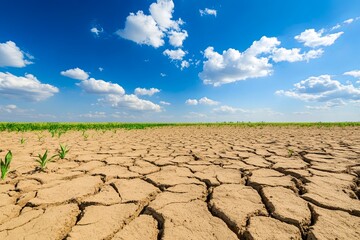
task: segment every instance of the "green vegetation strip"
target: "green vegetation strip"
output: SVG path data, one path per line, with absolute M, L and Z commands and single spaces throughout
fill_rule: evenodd
M 56 131 L 56 132 L 60 131 L 77 130 L 81 131 L 90 130 L 102 130 L 125 129 L 142 129 L 155 127 L 176 126 L 200 126 L 217 127 L 224 126 L 247 127 L 265 127 L 269 126 L 282 127 L 339 127 L 360 126 L 360 122 L 323 122 L 301 123 L 292 123 L 284 122 L 280 123 L 262 122 L 233 122 L 211 123 L 14 123 L 0 122 L 0 131 L 39 131 L 43 130 Z

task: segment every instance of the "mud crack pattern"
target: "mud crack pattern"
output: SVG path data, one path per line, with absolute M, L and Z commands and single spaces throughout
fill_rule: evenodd
M 0 140 L 2 150 L 12 150 L 14 156 L 8 178 L 0 183 L 0 240 L 25 239 L 132 239 L 152 240 L 163 239 L 239 239 L 243 240 L 258 239 L 360 239 L 360 127 L 335 128 L 265 127 L 252 128 L 234 127 L 168 127 L 140 130 L 88 131 L 89 138 L 84 139 L 81 132 L 68 132 L 59 137 L 53 137 L 47 132 L 28 132 L 24 133 L 2 132 Z M 47 150 L 54 155 L 60 142 L 72 147 L 66 159 L 50 162 L 45 172 L 37 171 L 34 156 Z M 20 144 L 21 137 L 27 139 L 26 144 Z

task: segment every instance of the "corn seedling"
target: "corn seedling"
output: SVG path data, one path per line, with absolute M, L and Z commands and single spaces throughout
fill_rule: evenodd
M 291 157 L 294 153 L 295 152 L 291 149 L 288 149 L 288 157 Z
M 47 149 L 43 155 L 39 154 L 38 155 L 38 159 L 36 159 L 36 163 L 37 161 L 40 165 L 41 170 L 44 170 L 46 167 L 47 163 L 52 161 L 57 155 L 51 156 L 53 157 L 48 158 L 48 151 Z
M 9 150 L 5 157 L 4 162 L 1 158 L 0 161 L 1 175 L 1 179 L 4 180 L 9 170 L 11 161 L 12 159 L 12 152 L 10 151 Z
M 85 141 L 88 139 L 89 135 L 84 131 L 82 135 L 83 135 Z
M 66 156 L 66 155 L 69 151 L 70 150 L 67 146 L 67 145 L 64 146 L 60 144 L 60 148 L 58 152 L 58 155 L 60 159 L 64 159 Z

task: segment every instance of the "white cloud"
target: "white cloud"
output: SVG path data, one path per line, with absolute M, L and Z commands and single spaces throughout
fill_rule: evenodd
M 341 99 L 333 99 L 333 100 L 325 102 L 325 104 L 317 106 L 306 106 L 307 109 L 314 110 L 328 110 L 334 107 L 337 107 L 346 105 L 346 103 Z
M 331 34 L 327 34 L 323 35 L 324 31 L 324 29 L 322 29 L 316 32 L 315 29 L 307 29 L 299 35 L 295 36 L 296 40 L 302 43 L 306 46 L 310 47 L 329 46 L 333 44 L 344 32 L 339 32 Z
M 206 97 L 203 97 L 199 99 L 198 102 L 200 104 L 213 106 L 211 105 L 218 105 L 219 103 L 219 102 L 212 100 Z
M 136 14 L 132 13 L 126 18 L 125 29 L 121 29 L 116 32 L 122 38 L 136 42 L 138 44 L 143 44 L 152 46 L 156 48 L 163 46 L 165 42 L 164 42 L 163 38 L 165 34 L 160 29 L 156 23 L 152 16 L 146 15 L 142 11 L 138 11 Z
M 177 22 L 172 20 L 172 15 L 174 10 L 174 4 L 172 0 L 158 0 L 157 3 L 152 3 L 150 6 L 149 10 L 153 18 L 157 23 L 159 25 L 160 29 L 164 31 L 171 28 L 178 29 L 178 24 Z
M 213 109 L 213 112 L 217 113 L 226 114 L 232 114 L 240 112 L 244 113 L 248 111 L 245 110 L 240 108 L 235 108 L 230 106 L 224 105 L 222 106 L 221 106 L 217 108 Z
M 346 75 L 351 76 L 355 78 L 360 78 L 360 70 L 354 70 L 346 72 L 342 75 Z
M 108 82 L 103 80 L 97 80 L 93 78 L 89 78 L 91 79 L 84 80 L 79 83 L 75 84 L 81 87 L 86 93 L 95 94 L 117 94 L 121 95 L 125 94 L 125 90 L 119 85 L 115 83 Z
M 355 19 L 351 18 L 349 19 L 348 19 L 344 21 L 342 22 L 346 24 L 351 24 L 354 20 Z
M 337 24 L 331 28 L 331 31 L 335 30 L 340 28 L 342 26 L 339 24 Z
M 334 99 L 347 100 L 356 100 L 360 99 L 360 88 L 355 88 L 352 84 L 346 85 L 341 84 L 338 80 L 332 80 L 330 75 L 322 75 L 317 77 L 311 77 L 298 83 L 294 84 L 294 88 L 290 90 L 286 91 L 282 90 L 276 91 L 276 94 L 290 97 L 306 101 L 316 101 L 323 102 L 330 101 Z
M 88 72 L 87 74 L 84 70 L 83 70 L 77 67 L 78 68 L 70 69 L 69 69 L 65 71 L 61 71 L 61 75 L 74 79 L 81 80 L 85 80 L 89 78 Z
M 197 100 L 198 99 L 188 99 L 184 102 L 188 105 L 196 105 L 200 104 L 203 105 L 207 105 L 212 106 L 217 105 L 220 103 L 218 102 L 213 100 L 206 97 L 203 97 Z
M 160 73 L 161 78 L 162 77 L 165 77 L 168 76 L 164 73 Z
M 181 62 L 181 70 L 182 70 L 189 67 L 190 65 L 190 63 L 188 61 L 184 60 Z
M 254 78 L 263 77 L 271 75 L 272 71 L 272 64 L 269 63 L 269 57 L 265 57 L 262 55 L 271 53 L 280 43 L 275 37 L 269 38 L 264 36 L 258 41 L 254 41 L 252 45 L 247 50 L 243 52 L 230 48 L 221 54 L 215 52 L 213 47 L 208 47 L 205 51 L 204 55 L 207 60 L 203 63 L 203 71 L 199 75 L 205 84 L 211 84 L 215 86 L 219 86 L 223 84 Z
M 323 49 L 311 50 L 307 52 L 303 53 L 300 53 L 301 49 L 299 48 L 286 49 L 284 48 L 278 48 L 273 51 L 273 55 L 270 57 L 272 58 L 274 62 L 280 62 L 284 61 L 293 62 L 304 61 L 308 61 L 311 59 L 319 58 L 324 53 Z
M 101 72 L 105 69 L 101 67 L 100 67 L 97 69 Z
M 198 103 L 199 102 L 195 99 L 188 99 L 184 102 L 188 105 L 197 105 Z
M 156 88 L 152 88 L 148 89 L 144 88 L 136 88 L 134 92 L 136 96 L 137 95 L 146 95 L 151 96 L 155 94 L 156 93 L 160 92 L 160 90 Z
M 160 104 L 169 106 L 170 104 L 171 106 L 171 103 L 164 101 L 160 101 Z
M 89 30 L 97 36 L 99 36 L 99 34 L 103 32 L 103 30 L 101 27 L 100 29 L 96 27 L 94 27 Z
M 44 100 L 52 96 L 56 93 L 59 92 L 58 88 L 48 84 L 44 84 L 39 81 L 34 75 L 26 73 L 24 77 L 20 76 L 16 76 L 10 73 L 6 72 L 0 72 L 0 95 L 7 97 L 16 98 L 21 98 L 29 100 L 38 101 Z
M 182 60 L 183 58 L 186 54 L 187 53 L 182 50 L 183 49 L 172 50 L 167 49 L 162 53 L 167 56 L 172 60 Z
M 132 110 L 147 111 L 151 111 L 160 112 L 162 111 L 161 106 L 158 105 L 150 101 L 141 99 L 137 97 L 137 96 L 133 94 L 129 95 L 118 95 L 110 94 L 105 97 L 106 98 L 99 99 L 99 102 L 103 103 L 108 104 L 115 108 L 127 108 Z
M 24 67 L 27 65 L 32 64 L 32 62 L 25 58 L 33 59 L 33 57 L 29 54 L 24 53 L 15 43 L 11 41 L 8 41 L 4 43 L 0 43 L 0 67 Z
M 80 117 L 91 118 L 103 118 L 107 117 L 106 113 L 104 112 L 91 112 L 91 111 L 88 113 L 79 115 Z
M 12 104 L 4 106 L 2 106 L 0 104 L 0 112 L 11 113 L 18 110 L 18 107 L 16 105 Z
M 181 19 L 175 20 L 172 19 L 172 15 L 174 11 L 174 4 L 172 0 L 157 0 L 157 2 L 150 5 L 149 10 L 151 15 L 147 15 L 142 11 L 138 11 L 136 14 L 132 13 L 126 18 L 125 27 L 124 29 L 119 29 L 116 33 L 121 37 L 135 42 L 141 44 L 149 45 L 157 48 L 165 44 L 164 37 L 168 35 L 170 44 L 176 47 L 181 47 L 184 41 L 188 36 L 187 32 L 181 29 L 180 26 L 185 23 Z
M 216 17 L 217 15 L 217 10 L 213 9 L 206 8 L 202 10 L 201 8 L 199 11 L 199 12 L 201 16 L 208 15 L 212 15 Z
M 170 31 L 169 34 L 169 42 L 172 46 L 177 47 L 182 47 L 183 43 L 183 42 L 188 36 L 188 34 L 186 30 L 181 30 L 183 31 Z

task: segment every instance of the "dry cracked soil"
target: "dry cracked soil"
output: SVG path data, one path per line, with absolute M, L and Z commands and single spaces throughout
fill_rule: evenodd
M 140 130 L 88 131 L 87 139 L 79 132 L 68 132 L 59 137 L 51 137 L 50 132 L 2 132 L 0 136 L 1 158 L 10 149 L 13 153 L 11 171 L 5 181 L 0 181 L 0 240 L 29 239 L 83 239 L 150 240 L 205 239 L 244 239 L 248 240 L 279 239 L 330 239 L 359 240 L 360 234 L 360 127 L 335 128 L 265 127 L 250 128 L 238 127 L 195 127 L 169 127 Z M 60 142 L 72 148 L 64 160 L 58 159 L 49 163 L 45 171 L 37 170 L 36 156 L 48 149 L 50 155 L 56 153 Z M 27 139 L 24 144 L 19 143 L 21 138 Z

